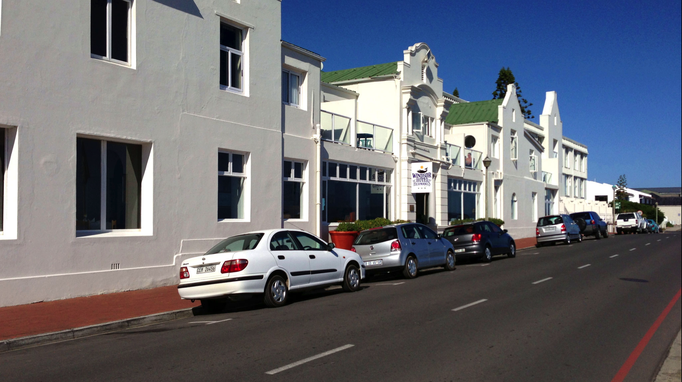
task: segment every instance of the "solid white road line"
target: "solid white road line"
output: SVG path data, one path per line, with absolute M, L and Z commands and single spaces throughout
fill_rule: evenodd
M 619 256 L 619 254 L 616 254 L 609 257 L 610 258 L 614 258 Z
M 209 325 L 224 322 L 232 320 L 232 318 L 228 318 L 228 319 L 216 321 L 198 321 L 190 322 L 187 324 L 202 324 Z
M 487 299 L 483 299 L 472 303 L 452 309 L 452 311 L 457 311 L 462 310 L 475 305 L 488 301 Z
M 326 352 L 304 359 L 290 364 L 270 371 L 266 372 L 266 374 L 271 375 L 284 371 L 303 364 L 312 361 L 332 354 L 338 352 L 345 350 L 354 346 L 353 344 L 348 344 L 338 348 L 330 350 Z
M 591 266 L 591 264 L 587 264 L 582 266 L 581 266 L 576 269 L 581 269 Z
M 537 284 L 553 279 L 553 277 L 549 277 L 547 278 L 533 282 L 532 284 L 534 285 Z

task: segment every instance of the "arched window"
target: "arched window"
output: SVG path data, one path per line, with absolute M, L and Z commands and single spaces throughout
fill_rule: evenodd
M 516 220 L 518 219 L 517 210 L 517 206 L 518 204 L 516 194 L 514 194 L 516 193 L 512 194 L 511 203 L 511 216 L 512 220 Z

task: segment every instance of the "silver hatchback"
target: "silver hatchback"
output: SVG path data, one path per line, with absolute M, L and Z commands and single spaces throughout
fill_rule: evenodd
M 573 239 L 581 243 L 582 237 L 578 224 L 567 214 L 561 214 L 542 217 L 538 221 L 536 229 L 536 234 L 537 246 L 539 247 L 546 243 L 550 243 L 563 242 L 569 245 Z
M 362 231 L 356 239 L 351 250 L 356 252 L 362 257 L 368 274 L 383 272 L 393 270 L 401 270 L 406 278 L 413 278 L 417 276 L 418 269 L 440 266 L 444 266 L 446 270 L 455 270 L 455 259 L 454 250 L 451 243 L 444 239 L 439 238 L 435 232 L 426 226 L 418 223 L 405 223 Z

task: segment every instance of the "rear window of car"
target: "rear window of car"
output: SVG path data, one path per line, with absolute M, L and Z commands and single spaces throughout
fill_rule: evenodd
M 545 226 L 558 224 L 562 224 L 563 220 L 561 216 L 551 216 L 547 217 L 543 217 L 539 219 L 538 224 L 539 227 Z
M 635 217 L 633 213 L 627 213 L 623 214 L 619 214 L 617 219 L 634 219 Z
M 463 225 L 461 226 L 457 226 L 450 228 L 448 228 L 444 231 L 442 236 L 445 237 L 455 236 L 474 233 L 474 226 L 472 225 Z
M 206 255 L 227 252 L 233 252 L 247 250 L 253 250 L 258 244 L 264 234 L 262 233 L 255 233 L 253 234 L 248 234 L 233 236 L 223 240 L 206 252 Z
M 395 227 L 388 227 L 390 228 L 385 228 L 366 231 L 359 234 L 358 238 L 355 240 L 355 244 L 362 245 L 369 245 L 397 239 L 397 232 Z
M 575 213 L 569 215 L 574 219 L 581 218 L 585 220 L 590 220 L 591 218 L 590 214 L 587 212 L 584 212 L 580 213 Z

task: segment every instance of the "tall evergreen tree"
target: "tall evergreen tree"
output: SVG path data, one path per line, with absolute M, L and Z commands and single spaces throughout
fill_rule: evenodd
M 617 186 L 616 193 L 616 198 L 619 200 L 628 200 L 627 185 L 627 181 L 626 176 L 627 175 L 624 174 L 620 175 L 618 181 L 616 185 Z
M 504 67 L 500 70 L 496 84 L 496 90 L 492 94 L 494 99 L 500 99 L 505 97 L 507 89 L 507 85 L 514 84 L 516 88 L 516 93 L 520 106 L 521 112 L 526 119 L 535 118 L 530 108 L 533 104 L 528 102 L 528 100 L 522 97 L 522 93 L 519 85 L 509 67 L 505 68 Z
M 455 88 L 452 94 L 456 97 L 460 98 L 459 97 L 459 92 L 457 88 Z

